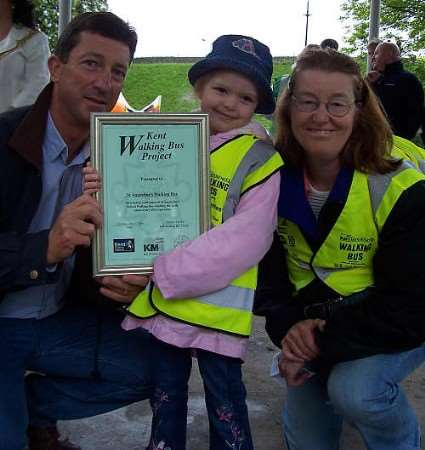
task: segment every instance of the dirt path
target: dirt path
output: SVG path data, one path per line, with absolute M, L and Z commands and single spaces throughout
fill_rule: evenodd
M 269 340 L 264 331 L 262 319 L 256 318 L 253 336 L 251 336 L 249 356 L 244 368 L 245 380 L 248 392 L 248 398 L 253 437 L 256 450 L 283 450 L 280 421 L 280 413 L 285 394 L 283 387 L 268 376 L 271 359 L 276 350 Z M 61 428 L 75 443 L 79 443 L 84 450 L 142 450 L 147 443 L 149 435 L 150 409 L 147 402 L 141 402 L 108 414 L 89 419 L 60 423 Z M 200 378 L 195 363 L 190 386 L 190 393 L 188 427 L 188 443 L 187 450 L 208 450 L 208 426 Z M 417 413 L 423 427 L 425 430 L 425 365 L 402 383 Z M 342 450 L 363 450 L 364 447 L 356 431 L 346 426 L 344 430 Z

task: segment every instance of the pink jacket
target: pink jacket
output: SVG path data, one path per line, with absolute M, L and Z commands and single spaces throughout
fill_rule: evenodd
M 259 262 L 271 245 L 274 231 L 276 227 L 277 213 L 276 207 L 280 188 L 280 176 L 277 172 L 264 183 L 253 188 L 242 197 L 233 216 L 221 225 L 210 230 L 194 240 L 186 243 L 167 253 L 157 257 L 154 263 L 154 276 L 157 286 L 166 299 L 195 297 L 224 288 L 235 278 L 248 269 Z M 150 332 L 158 339 L 181 348 L 199 348 L 227 356 L 244 359 L 247 347 L 248 339 L 183 323 L 159 314 L 150 319 L 137 319 L 127 315 L 122 326 L 127 330 L 142 327 Z M 249 132 L 263 138 L 267 136 L 263 128 L 258 124 L 252 122 L 244 128 L 211 136 L 210 141 L 210 151 L 236 135 Z

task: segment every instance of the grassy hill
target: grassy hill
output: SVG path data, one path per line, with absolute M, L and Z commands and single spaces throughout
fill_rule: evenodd
M 193 63 L 136 63 L 131 66 L 124 88 L 124 95 L 132 107 L 139 109 L 147 104 L 157 96 L 162 94 L 162 101 L 161 112 L 190 112 L 197 108 L 197 102 L 192 92 L 192 88 L 187 78 L 187 72 Z M 273 77 L 279 76 L 290 71 L 291 63 L 277 63 L 274 67 Z
M 191 86 L 187 78 L 187 73 L 189 69 L 196 60 L 196 58 L 174 58 L 148 58 L 137 60 L 130 68 L 125 84 L 123 92 L 130 105 L 139 110 L 159 95 L 162 95 L 161 112 L 192 112 L 199 106 Z M 275 59 L 273 75 L 273 79 L 291 71 L 292 58 L 282 58 Z M 425 82 L 425 59 L 419 59 L 415 61 L 406 61 L 406 68 L 416 73 L 423 83 Z M 271 122 L 260 115 L 257 119 L 261 124 L 270 130 Z M 422 145 L 419 137 L 415 141 L 418 145 Z
M 189 112 L 196 108 L 197 103 L 192 93 L 192 89 L 187 79 L 187 73 L 192 64 L 200 59 L 192 57 L 158 57 L 156 58 L 137 58 L 131 67 L 124 88 L 124 94 L 131 105 L 137 109 L 142 107 L 151 101 L 158 95 L 162 95 L 162 112 Z M 425 85 L 425 58 L 414 58 L 405 60 L 405 67 L 416 74 Z M 289 73 L 294 59 L 289 57 L 275 57 L 273 79 L 285 73 Z M 365 71 L 365 58 L 359 58 L 358 61 Z

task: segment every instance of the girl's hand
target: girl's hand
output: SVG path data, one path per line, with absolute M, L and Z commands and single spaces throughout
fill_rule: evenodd
M 298 363 L 315 359 L 319 356 L 319 349 L 315 342 L 314 330 L 318 329 L 322 331 L 325 325 L 325 321 L 320 319 L 308 319 L 299 322 L 291 327 L 282 341 L 282 353 L 285 360 Z
M 91 166 L 89 161 L 86 166 L 82 169 L 83 177 L 83 193 L 91 195 L 99 191 L 101 187 L 101 179 L 96 169 Z

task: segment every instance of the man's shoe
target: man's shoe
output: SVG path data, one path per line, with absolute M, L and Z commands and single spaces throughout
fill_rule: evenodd
M 56 427 L 52 426 L 44 428 L 29 426 L 27 431 L 28 439 L 28 450 L 81 450 L 81 448 L 73 444 L 66 439 L 64 440 L 59 440 L 60 435 Z

